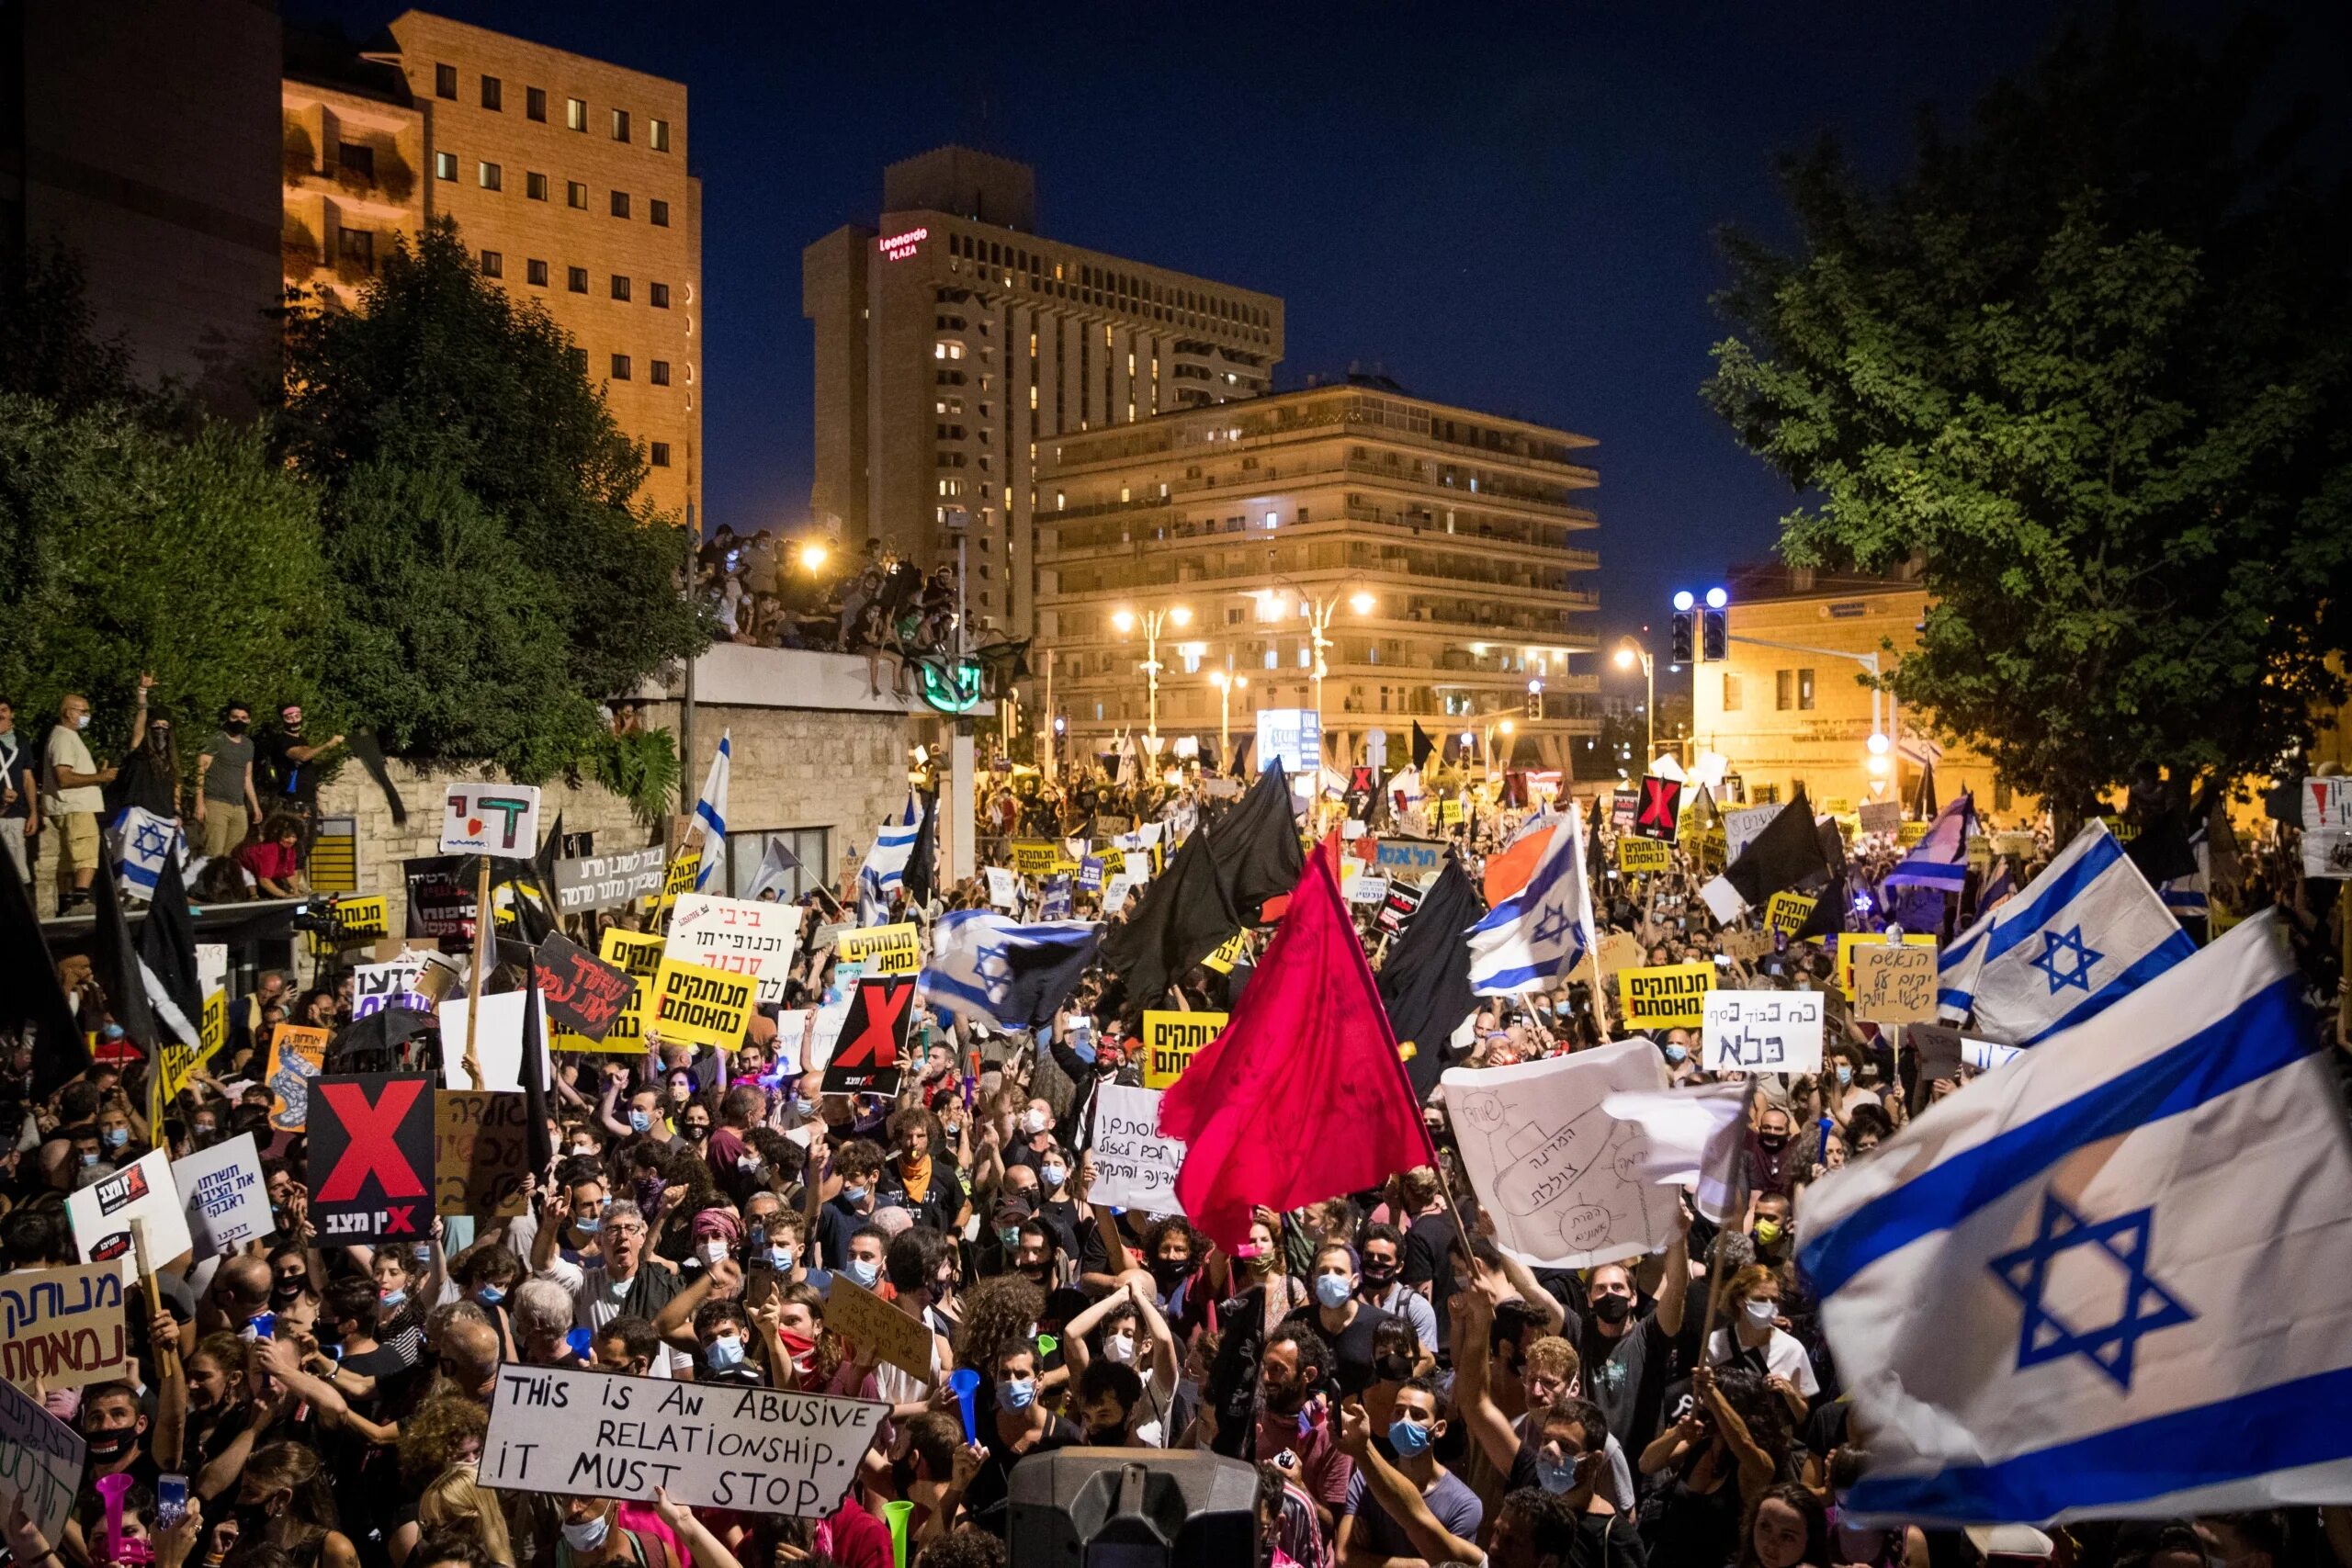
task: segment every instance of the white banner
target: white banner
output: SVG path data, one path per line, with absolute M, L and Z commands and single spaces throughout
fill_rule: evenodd
M 818 1518 L 836 1511 L 847 1495 L 862 1458 L 889 1408 L 885 1404 L 760 1388 L 741 1388 L 583 1371 L 509 1365 L 498 1371 L 480 1465 L 480 1480 L 490 1487 L 563 1495 L 650 1500 L 658 1485 L 680 1504 Z
M 196 1258 L 220 1257 L 242 1248 L 246 1242 L 273 1229 L 271 1212 L 254 1135 L 249 1133 L 174 1161 L 170 1169 L 187 1205 L 185 1214 Z
M 67 1207 L 80 1261 L 94 1262 L 133 1258 L 130 1221 L 145 1220 L 151 1247 L 147 1261 L 151 1272 L 190 1250 L 190 1236 L 165 1151 L 152 1150 L 133 1163 L 67 1197 Z
M 756 999 L 761 1004 L 781 1003 L 795 953 L 802 909 L 793 904 L 741 900 L 699 894 L 681 894 L 675 902 L 664 956 L 680 962 L 752 976 L 760 982 Z
M 0 1513 L 12 1517 L 19 1506 L 49 1542 L 61 1541 L 81 1483 L 87 1451 L 83 1438 L 14 1384 L 0 1381 Z
M 434 1008 L 431 999 L 416 992 L 416 980 L 425 968 L 424 955 L 404 952 L 401 957 L 382 964 L 356 964 L 353 970 L 352 1017 L 357 1020 L 395 1006 L 428 1012 Z
M 1709 1072 L 1733 1071 L 1813 1074 L 1821 1070 L 1824 1048 L 1823 996 L 1819 992 L 1713 990 L 1704 996 L 1702 1068 Z
M 1008 910 L 1016 910 L 1018 907 L 1019 881 L 1017 874 L 1012 868 L 994 866 L 985 867 L 989 893 L 989 902 L 994 907 Z
M 1658 1092 L 1668 1083 L 1657 1047 L 1644 1037 L 1510 1067 L 1448 1070 L 1440 1081 L 1471 1184 L 1494 1218 L 1498 1245 L 1533 1267 L 1577 1269 L 1643 1256 L 1668 1246 L 1676 1233 L 1677 1194 L 1643 1179 L 1647 1143 L 1640 1125 L 1608 1115 L 1600 1102 L 1612 1092 Z
M 1130 1209 L 1155 1215 L 1182 1213 L 1173 1186 L 1186 1149 L 1182 1141 L 1164 1137 L 1157 1131 L 1160 1091 L 1105 1082 L 1097 1086 L 1091 1151 L 1095 1172 L 1091 1200 L 1109 1207 Z
M 444 1087 L 450 1089 L 520 1091 L 526 993 L 522 991 L 510 991 L 483 998 L 474 1046 L 482 1072 L 482 1082 L 476 1086 L 465 1069 L 469 998 L 460 997 L 443 1001 L 437 1011 L 443 1041 Z M 552 1088 L 552 1073 L 544 1064 L 550 1031 L 543 996 L 538 1009 L 544 1079 Z
M 1736 860 L 1783 807 L 1781 804 L 1725 809 L 1721 814 L 1727 844 L 1727 861 Z

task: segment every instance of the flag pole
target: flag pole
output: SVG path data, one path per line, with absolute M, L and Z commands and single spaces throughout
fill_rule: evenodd
M 1747 1208 L 1751 1197 L 1746 1136 L 1754 1118 L 1759 1078 L 1749 1075 L 1741 1116 L 1742 1134 L 1736 1156 L 1735 1177 L 1725 1212 L 1727 1224 L 1736 1224 Z M 1699 1349 L 1700 1363 L 1704 1363 L 1719 1314 L 1723 1292 L 1722 1266 L 1726 1237 L 1738 1232 L 1719 1226 L 1708 1260 L 1708 1294 Z
M 483 948 L 486 931 L 491 941 L 495 942 L 495 916 L 491 905 L 491 857 L 481 856 L 477 887 L 476 928 L 468 997 L 468 1024 L 463 1066 L 477 1091 L 484 1086 L 476 1044 L 480 1007 L 483 987 Z

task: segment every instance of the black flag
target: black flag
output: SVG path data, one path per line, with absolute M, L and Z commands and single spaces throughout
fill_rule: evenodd
M 1234 744 L 1233 753 L 1227 770 L 1227 776 L 1238 779 L 1246 776 L 1246 770 L 1255 736 L 1246 732 Z
M 1162 874 L 1150 883 L 1133 918 L 1105 933 L 1100 950 L 1104 965 L 1125 979 L 1129 1002 L 1144 1008 L 1155 1007 L 1174 982 L 1243 926 L 1219 877 L 1205 830 L 1196 830 L 1170 858 Z
M 910 909 L 928 904 L 933 897 L 935 886 L 937 796 L 935 791 L 917 797 L 921 822 L 907 862 L 901 872 L 901 882 Z
M 1404 1064 L 1418 1098 L 1426 1100 L 1448 1063 L 1449 1039 L 1478 1005 L 1471 986 L 1467 930 L 1486 913 L 1486 905 L 1457 860 L 1451 854 L 1386 955 L 1376 984 L 1397 1041 L 1415 1048 Z
M 1785 890 L 1812 891 L 1831 878 L 1832 867 L 1816 829 L 1809 803 L 1802 788 L 1727 867 L 1722 875 L 1748 905 L 1760 908 L 1774 892 Z
M 0 987 L 0 1031 L 29 1037 L 33 1048 L 32 1091 L 35 1098 L 45 1098 L 60 1085 L 85 1071 L 91 1064 L 86 1043 L 62 987 L 40 929 L 33 898 L 10 856 L 0 852 L 0 974 L 7 977 Z
M 1240 802 L 1206 832 L 1208 852 L 1228 904 L 1243 924 L 1256 925 L 1266 900 L 1293 892 L 1304 874 L 1305 864 L 1286 772 L 1277 760 L 1261 773 Z
M 116 882 L 118 873 L 113 856 L 101 846 L 98 869 L 90 887 L 95 921 L 90 955 L 93 973 L 106 997 L 114 1021 L 121 1026 L 130 1039 L 152 1054 L 159 1043 L 158 1027 L 140 970 L 140 958 L 131 940 Z
M 186 890 L 176 841 L 165 856 L 146 915 L 134 941 L 138 956 L 144 963 L 148 983 L 159 987 L 162 996 L 153 998 L 159 1013 L 166 1002 L 177 1011 L 188 1035 L 182 1043 L 199 1049 L 203 998 L 198 974 L 194 923 Z M 182 1032 L 176 1023 L 168 1032 L 178 1036 Z
M 547 1065 L 540 1026 L 541 1006 L 537 979 L 537 964 L 526 961 L 524 965 L 526 976 L 521 1063 L 519 1077 L 524 1095 L 527 1122 L 526 1144 L 534 1178 L 544 1182 L 551 1171 L 555 1157 L 546 1068 Z
M 1416 719 L 1411 726 L 1411 739 L 1412 765 L 1418 771 L 1425 768 L 1429 758 L 1434 748 L 1434 743 Z

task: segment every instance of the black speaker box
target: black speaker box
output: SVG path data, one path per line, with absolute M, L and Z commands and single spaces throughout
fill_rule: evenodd
M 1024 1458 L 1012 1468 L 1009 1480 L 1008 1542 L 1010 1562 L 1021 1568 L 1247 1568 L 1257 1561 L 1256 1471 L 1248 1464 L 1206 1451 L 1072 1447 Z

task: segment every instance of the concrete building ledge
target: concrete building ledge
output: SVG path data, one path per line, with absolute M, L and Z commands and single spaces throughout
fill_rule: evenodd
M 930 713 L 918 696 L 899 697 L 894 692 L 897 660 L 885 655 L 876 678 L 882 695 L 870 694 L 868 660 L 862 655 L 785 649 L 731 643 L 715 645 L 695 662 L 695 695 L 697 705 L 899 715 Z M 680 700 L 684 691 L 683 669 L 663 682 L 649 682 L 638 694 L 648 700 Z

